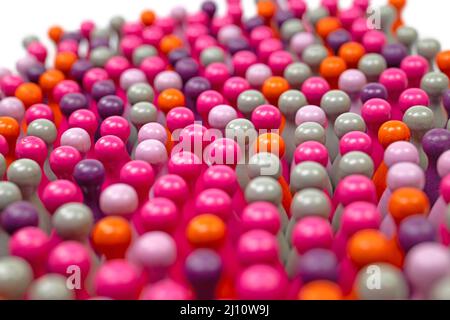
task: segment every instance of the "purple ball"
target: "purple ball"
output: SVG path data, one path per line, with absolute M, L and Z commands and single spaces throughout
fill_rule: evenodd
M 120 116 L 123 114 L 124 110 L 124 104 L 123 100 L 119 97 L 114 95 L 111 95 L 101 98 L 97 105 L 98 112 L 101 118 L 105 119 L 112 116 Z
M 217 10 L 217 6 L 215 2 L 211 1 L 206 1 L 202 3 L 201 8 L 201 9 L 210 19 L 213 18 Z
M 435 161 L 446 151 L 450 150 L 450 131 L 443 129 L 439 128 L 437 129 L 433 129 L 427 132 L 423 138 L 422 141 L 423 148 L 425 152 L 428 156 L 430 161 Z
M 306 283 L 317 280 L 329 280 L 334 282 L 338 280 L 338 263 L 337 259 L 335 255 L 332 251 L 324 249 L 312 249 L 305 253 L 300 259 L 298 268 L 300 277 L 301 277 L 304 283 Z
M 232 56 L 233 55 L 237 53 L 237 52 L 246 50 L 250 50 L 250 45 L 248 41 L 244 38 L 242 37 L 238 37 L 240 38 L 234 38 L 229 40 L 227 44 L 228 49 Z
M 179 60 L 176 64 L 175 66 L 175 70 L 180 76 L 183 80 L 184 84 L 185 83 L 190 80 L 190 79 L 199 75 L 199 64 L 192 58 L 187 57 L 189 58 L 184 58 Z
M 335 53 L 337 53 L 342 45 L 346 43 L 351 41 L 351 34 L 347 31 L 343 29 L 340 29 L 333 32 L 328 35 L 327 40 L 328 45 L 332 48 Z
M 80 93 L 69 93 L 65 95 L 61 98 L 60 104 L 60 108 L 62 113 L 67 117 L 68 117 L 74 112 L 81 109 L 87 109 L 88 107 L 88 100 L 84 94 Z
M 280 27 L 284 24 L 283 23 L 290 19 L 296 18 L 295 17 L 295 16 L 291 11 L 285 10 L 280 10 L 276 12 L 275 18 L 276 22 L 279 28 Z
M 29 81 L 34 83 L 38 83 L 40 77 L 46 70 L 45 66 L 42 64 L 39 63 L 32 66 L 27 70 L 26 75 Z
M 93 66 L 91 62 L 87 60 L 77 60 L 73 65 L 70 71 L 70 76 L 75 80 L 80 83 L 81 83 L 84 77 L 85 73 L 89 70 L 93 68 Z
M 436 239 L 436 231 L 434 227 L 429 220 L 425 216 L 417 215 L 406 218 L 400 225 L 399 228 L 399 241 L 402 248 L 406 251 L 408 251 L 412 248 L 418 244 L 425 242 L 434 242 Z
M 203 77 L 195 77 L 191 79 L 185 84 L 184 91 L 184 92 L 186 99 L 187 107 L 188 107 L 192 110 L 194 110 L 197 99 L 199 95 L 205 91 L 209 90 L 211 89 L 211 85 L 209 81 L 205 78 Z
M 73 175 L 76 182 L 82 189 L 87 188 L 99 186 L 100 187 L 103 183 L 105 179 L 105 170 L 103 165 L 100 161 L 92 159 L 89 159 L 80 161 L 75 167 Z
M 384 85 L 383 85 L 379 83 L 368 83 L 362 90 L 360 96 L 362 102 L 364 103 L 368 101 L 369 100 L 377 98 L 380 99 L 387 100 L 388 96 L 387 90 Z
M 38 212 L 34 206 L 30 203 L 25 201 L 20 201 L 12 204 L 5 208 L 2 213 L 1 218 L 1 222 L 2 226 L 6 232 L 11 235 L 17 231 L 23 228 L 28 227 L 37 227 L 39 223 L 39 219 Z
M 244 26 L 243 26 L 246 32 L 250 33 L 251 31 L 257 27 L 262 26 L 265 24 L 264 20 L 260 17 L 259 16 L 255 16 L 255 17 L 250 18 L 243 22 Z
M 103 97 L 111 95 L 115 95 L 116 91 L 116 87 L 113 81 L 111 80 L 101 80 L 103 81 L 98 81 L 93 85 L 91 93 L 94 100 L 98 102 Z
M 396 68 L 400 67 L 400 65 L 404 58 L 408 56 L 408 51 L 406 47 L 402 44 L 398 43 L 393 43 L 395 44 L 388 44 L 383 47 L 382 54 L 386 61 L 389 68 Z
M 175 49 L 170 52 L 168 56 L 169 62 L 172 66 L 174 66 L 178 63 L 177 62 L 184 58 L 188 58 L 190 55 L 189 51 L 184 48 L 178 48 L 180 49 Z

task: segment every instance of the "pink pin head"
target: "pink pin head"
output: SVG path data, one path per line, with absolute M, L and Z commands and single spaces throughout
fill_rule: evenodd
M 89 135 L 93 136 L 97 130 L 98 127 L 98 123 L 95 115 L 92 111 L 84 109 L 81 109 L 74 112 L 70 115 L 68 123 L 70 128 L 81 128 L 85 130 Z
M 379 125 L 386 122 L 390 120 L 391 116 L 391 107 L 390 103 L 383 99 L 375 98 L 376 99 L 371 99 L 366 102 L 362 107 L 361 111 L 361 115 L 366 123 L 366 124 Z
M 4 156 L 6 156 L 8 154 L 9 150 L 9 145 L 7 140 L 2 136 L 4 135 L 0 135 L 0 154 Z
M 6 75 L 1 79 L 0 84 L 0 88 L 1 90 L 7 97 L 14 96 L 16 90 L 20 85 L 24 83 L 24 81 L 20 76 L 16 75 Z
M 151 165 L 158 166 L 164 164 L 168 158 L 167 151 L 165 145 L 161 141 L 153 139 L 147 139 L 138 144 L 135 153 L 135 159 L 147 162 Z
M 96 27 L 94 22 L 92 21 L 83 21 L 80 26 L 80 31 L 83 37 L 89 39 L 91 35 L 91 33 L 95 28 Z
M 129 60 L 122 56 L 114 56 L 109 59 L 106 63 L 104 67 L 110 78 L 117 81 L 119 79 L 123 72 L 132 67 L 129 61 Z
M 151 231 L 139 237 L 128 250 L 127 254 L 129 261 L 150 271 L 164 271 L 175 263 L 177 256 L 177 247 L 175 242 L 169 234 L 159 231 Z
M 413 163 L 403 162 L 395 164 L 389 169 L 386 180 L 386 183 L 389 189 L 393 192 L 401 188 L 408 188 L 423 189 L 425 185 L 425 175 L 423 171 L 417 164 Z
M 46 48 L 41 42 L 37 41 L 33 41 L 28 45 L 27 50 L 28 53 L 36 58 L 39 62 L 44 63 L 47 57 L 47 55 L 48 53 Z
M 94 284 L 96 294 L 99 296 L 107 297 L 118 300 L 134 300 L 138 299 L 142 286 L 140 277 L 142 277 L 137 267 L 125 260 L 113 260 L 104 263 L 99 269 L 95 277 Z
M 353 131 L 346 134 L 341 138 L 339 145 L 341 155 L 344 155 L 350 152 L 357 151 L 363 152 L 370 155 L 372 151 L 372 140 L 369 135 L 365 133 L 357 131 Z
M 407 89 L 408 85 L 408 78 L 406 74 L 402 69 L 395 68 L 391 68 L 384 71 L 380 76 L 379 82 L 386 87 L 389 93 L 400 93 Z
M 219 43 L 225 46 L 227 46 L 229 42 L 233 40 L 242 36 L 242 30 L 238 26 L 231 24 L 222 27 L 219 31 L 217 37 L 219 41 Z
M 257 47 L 263 40 L 273 38 L 274 36 L 274 32 L 270 27 L 266 26 L 258 26 L 251 31 L 250 36 L 250 40 L 252 47 Z
M 202 178 L 205 188 L 215 188 L 220 189 L 226 192 L 231 196 L 236 192 L 237 184 L 237 178 L 236 174 L 234 170 L 228 166 L 224 165 L 216 165 L 208 168 L 204 173 Z
M 233 56 L 232 61 L 233 68 L 235 72 L 236 75 L 243 77 L 245 74 L 247 69 L 254 64 L 257 63 L 258 59 L 256 55 L 253 52 L 244 50 L 238 52 Z
M 104 136 L 99 139 L 96 143 L 94 147 L 94 151 L 96 159 L 100 161 L 104 164 L 112 164 L 117 162 L 123 159 L 123 158 L 126 153 L 126 148 L 124 143 L 119 137 L 108 135 L 110 136 Z
M 355 69 L 351 69 L 343 72 L 339 78 L 338 84 L 340 89 L 351 95 L 359 94 L 367 84 L 367 80 L 365 74 L 360 71 Z
M 420 79 L 428 72 L 429 68 L 429 63 L 424 57 L 417 55 L 413 55 L 406 57 L 401 63 L 401 68 L 407 75 L 409 79 Z
M 450 174 L 450 150 L 445 152 L 439 157 L 437 164 L 437 170 L 440 177 L 442 178 Z
M 201 35 L 195 40 L 194 45 L 194 52 L 197 56 L 198 55 L 205 49 L 213 46 L 217 46 L 218 44 L 217 40 L 213 37 L 209 35 Z
M 237 288 L 238 298 L 244 300 L 278 300 L 283 298 L 286 294 L 287 282 L 283 274 L 278 270 L 270 266 L 262 264 L 256 264 L 245 269 L 240 275 L 237 281 Z
M 81 89 L 78 83 L 72 80 L 63 80 L 53 88 L 53 96 L 54 100 L 58 103 L 60 102 L 64 95 L 71 93 L 78 93 L 82 90 Z
M 299 56 L 301 56 L 304 50 L 309 46 L 315 43 L 316 40 L 313 33 L 307 32 L 299 32 L 292 37 L 290 43 L 290 48 Z
M 256 202 L 246 206 L 241 215 L 242 227 L 244 231 L 258 229 L 267 231 L 275 235 L 280 231 L 281 223 L 280 216 L 277 208 L 272 204 L 268 202 Z
M 418 151 L 416 147 L 412 144 L 408 142 L 404 141 L 398 141 L 391 144 L 386 150 L 384 156 L 384 161 L 388 167 L 390 167 L 397 163 L 404 162 L 408 162 L 412 163 L 419 164 L 420 159 Z
M 132 35 L 126 35 L 121 39 L 120 44 L 120 50 L 126 58 L 131 59 L 133 53 L 137 48 L 143 44 L 143 41 L 140 36 Z
M 209 113 L 208 118 L 208 123 L 209 123 L 211 127 L 222 130 L 226 128 L 227 124 L 233 120 L 237 119 L 238 117 L 237 111 L 232 107 L 231 106 L 222 104 L 223 105 L 218 105 L 212 108 Z
M 215 62 L 210 64 L 205 68 L 204 74 L 205 78 L 210 82 L 213 87 L 214 88 L 221 89 L 222 85 L 226 82 L 226 80 L 230 78 L 231 74 L 229 69 L 227 65 L 223 63 L 219 62 Z
M 196 39 L 201 36 L 206 35 L 210 32 L 209 31 L 208 28 L 204 25 L 196 23 L 197 24 L 192 24 L 187 26 L 185 31 L 186 37 L 190 45 L 193 46 L 195 43 Z
M 356 233 L 361 230 L 368 229 L 378 229 L 380 225 L 382 220 L 382 216 L 377 207 L 373 203 L 363 202 L 355 202 L 348 205 L 344 210 L 341 220 L 341 229 L 344 234 L 350 237 Z
M 237 256 L 239 260 L 243 265 L 266 264 L 275 264 L 279 258 L 277 238 L 273 234 L 263 230 L 251 230 L 241 235 L 237 245 Z
M 82 157 L 78 150 L 70 146 L 60 146 L 52 151 L 50 155 L 49 160 L 50 167 L 56 176 L 62 178 L 71 178 L 75 167 L 82 159 Z
M 21 159 L 25 158 L 30 159 L 36 161 L 39 165 L 43 165 L 48 155 L 46 143 L 40 138 L 33 136 L 27 136 L 22 138 L 17 142 L 16 147 L 16 154 L 17 158 Z
M 257 88 L 261 88 L 264 82 L 273 75 L 271 68 L 265 64 L 261 63 L 256 63 L 248 67 L 245 75 L 248 82 L 250 83 L 252 87 Z
M 376 204 L 377 202 L 376 190 L 373 181 L 366 177 L 361 175 L 350 175 L 340 181 L 336 189 L 336 195 L 339 201 L 343 206 L 347 206 L 351 203 L 358 201 L 362 201 L 371 203 Z
M 33 267 L 42 263 L 46 260 L 50 247 L 49 237 L 45 232 L 40 229 L 36 227 L 27 227 L 19 230 L 10 238 L 9 245 L 10 254 L 14 256 L 20 257 L 26 260 Z
M 297 222 L 293 230 L 292 237 L 292 242 L 296 249 L 299 254 L 303 254 L 309 250 L 316 248 L 322 248 L 327 249 L 331 248 L 333 240 L 333 233 L 332 228 L 329 222 L 323 218 L 317 217 L 307 217 Z
M 144 161 L 137 160 L 133 160 L 125 164 L 120 171 L 120 181 L 131 186 L 138 192 L 144 192 L 146 197 L 149 190 L 153 184 L 155 179 L 155 174 L 153 169 L 150 164 Z
M 318 142 L 314 141 L 308 141 L 299 145 L 296 149 L 294 153 L 294 160 L 297 165 L 306 161 L 311 161 L 316 162 L 320 164 L 324 167 L 327 167 L 329 161 L 329 157 L 327 148 L 322 144 Z
M 282 50 L 278 51 L 275 51 L 271 53 L 268 59 L 268 64 L 270 68 L 271 68 L 274 75 L 278 75 L 279 76 L 283 75 L 284 71 L 288 65 L 289 65 L 293 62 L 293 58 L 291 54 L 289 52 Z
M 353 23 L 351 27 L 351 34 L 355 40 L 356 41 L 361 42 L 365 34 L 371 30 L 368 27 L 367 19 L 365 17 L 361 17 L 356 19 Z M 363 11 L 367 11 L 364 8 Z
M 159 301 L 164 300 L 168 300 L 172 301 L 177 300 L 192 300 L 193 298 L 192 292 L 182 285 L 170 279 L 166 279 L 153 283 L 144 288 L 141 295 L 140 300 L 155 300 Z
M 281 41 L 281 40 L 274 38 L 266 38 L 260 42 L 258 48 L 258 54 L 261 60 L 261 61 L 265 62 L 269 60 L 270 55 L 274 52 L 283 50 L 283 45 Z
M 131 131 L 129 123 L 124 117 L 118 116 L 112 116 L 107 118 L 101 123 L 100 130 L 100 134 L 103 136 L 109 135 L 113 135 L 119 137 L 123 142 L 127 142 Z
M 403 92 L 400 96 L 399 99 L 399 105 L 400 109 L 402 112 L 406 112 L 410 107 L 417 106 L 427 106 L 431 103 L 430 102 L 428 95 L 424 90 L 417 88 L 411 88 L 413 89 L 408 89 L 404 91 Z
M 161 92 L 167 89 L 172 88 L 178 89 L 181 90 L 183 86 L 183 81 L 180 75 L 176 72 L 171 70 L 166 70 L 168 71 L 163 71 L 157 74 L 154 79 L 154 86 L 157 92 Z
M 61 137 L 61 146 L 71 146 L 78 150 L 81 154 L 85 154 L 90 150 L 91 146 L 91 140 L 90 136 L 86 130 L 79 128 L 70 128 L 63 133 Z
M 65 39 L 58 43 L 57 48 L 57 53 L 65 52 L 69 52 L 77 55 L 78 53 L 79 45 L 77 41 L 73 39 Z
M 156 76 L 167 68 L 167 63 L 161 58 L 157 56 L 153 56 L 155 57 L 148 57 L 143 60 L 140 66 L 140 69 L 145 73 L 146 77 L 149 82 L 153 82 Z
M 367 32 L 366 32 L 362 39 L 362 43 L 367 53 L 381 53 L 382 49 L 385 45 L 387 41 L 386 35 L 382 32 L 377 30 L 371 30 Z
M 235 104 L 240 94 L 245 91 L 251 89 L 250 85 L 246 79 L 239 77 L 231 77 L 224 83 L 223 90 L 223 94 L 225 98 L 233 104 Z
M 327 117 L 324 111 L 320 107 L 313 105 L 308 105 L 299 109 L 296 114 L 295 121 L 296 126 L 300 126 L 302 124 L 306 122 L 314 122 L 319 124 L 326 129 L 327 125 Z
M 45 104 L 35 104 L 26 110 L 25 114 L 25 118 L 27 125 L 34 121 L 34 120 L 41 119 L 46 119 L 53 122 L 54 118 L 53 112 L 49 106 Z
M 233 167 L 240 161 L 241 153 L 241 149 L 239 145 L 233 140 L 226 138 L 220 138 L 222 139 L 217 139 L 208 146 L 206 151 L 206 162 L 211 165 L 222 165 L 224 164 Z
M 100 208 L 106 215 L 129 216 L 135 212 L 137 208 L 139 203 L 138 196 L 134 188 L 126 184 L 118 183 L 119 184 L 114 184 L 103 190 L 100 196 Z
M 208 131 L 205 127 L 199 124 L 195 123 L 186 127 L 180 132 L 179 139 L 180 144 L 183 146 L 183 150 L 193 152 L 197 147 L 201 146 L 203 151 L 203 148 L 207 146 L 208 142 L 206 138 L 205 138 Z
M 83 78 L 83 86 L 85 90 L 89 93 L 90 93 L 95 83 L 99 81 L 106 80 L 110 77 L 109 76 L 107 72 L 103 69 L 99 68 L 95 68 L 88 70 L 85 74 Z
M 213 90 L 209 90 L 202 92 L 197 99 L 197 109 L 198 113 L 203 117 L 201 118 L 207 118 L 207 117 L 209 113 L 212 109 L 213 108 L 218 105 L 224 104 L 224 99 L 222 95 L 218 92 Z
M 86 247 L 82 244 L 78 242 L 74 241 L 66 241 L 57 245 L 50 253 L 48 259 L 48 268 L 51 273 L 56 273 L 64 276 L 68 276 L 68 270 L 74 267 L 78 267 L 80 271 L 80 276 L 83 282 L 87 277 L 91 268 L 91 257 L 89 252 Z
M 311 77 L 304 82 L 302 86 L 301 90 L 306 97 L 309 103 L 316 105 L 320 105 L 321 100 L 324 94 L 330 91 L 330 86 L 326 80 L 320 77 Z
M 232 200 L 229 195 L 225 192 L 219 189 L 206 189 L 197 196 L 195 203 L 196 214 L 212 214 L 216 215 L 222 219 L 222 220 L 227 221 L 231 214 L 233 210 L 232 205 Z
M 154 24 L 162 29 L 165 34 L 169 34 L 174 32 L 174 27 L 175 29 L 176 22 L 172 17 L 168 16 L 166 17 L 159 17 L 155 20 Z
M 173 201 L 177 205 L 181 205 L 187 200 L 189 193 L 188 185 L 182 177 L 173 174 L 169 174 L 161 177 L 155 183 L 153 187 L 154 197 L 163 197 Z
M 152 123 L 148 123 L 141 127 L 138 134 L 138 141 L 141 142 L 152 139 L 157 140 L 164 144 L 166 143 L 167 139 L 167 132 L 165 128 L 160 124 L 155 122 L 150 122 Z
M 80 190 L 75 184 L 70 181 L 66 180 L 57 180 L 48 183 L 44 189 L 42 195 L 42 201 L 47 210 L 51 213 L 53 213 L 61 206 L 67 203 L 75 202 L 79 203 L 83 203 L 83 198 L 82 194 Z
M 202 169 L 202 163 L 200 158 L 196 155 L 188 151 L 180 151 L 182 152 L 173 153 L 168 163 L 168 169 L 169 173 L 178 175 L 182 177 L 187 181 L 195 180 L 200 174 Z
M 338 16 L 341 22 L 343 27 L 347 29 L 350 29 L 355 20 L 356 20 L 364 14 L 359 7 L 355 6 L 346 9 L 342 9 L 338 14 Z
M 156 231 L 158 230 L 168 232 L 173 232 L 179 221 L 179 215 L 178 210 L 174 202 L 166 198 L 152 198 L 147 202 L 143 205 L 139 213 L 139 219 L 141 224 L 145 231 Z
M 11 117 L 15 119 L 20 123 L 21 123 L 24 117 L 25 113 L 25 108 L 22 102 L 22 101 L 15 97 L 9 97 L 2 99 L 0 102 L 0 116 L 7 116 Z
M 306 2 L 303 0 L 289 0 L 288 3 L 290 9 L 294 14 L 297 18 L 302 18 L 304 13 L 306 12 L 307 6 Z
M 134 35 L 139 36 L 142 34 L 143 28 L 143 24 L 137 21 L 127 21 L 129 22 L 125 22 L 122 27 L 122 32 L 125 36 Z
M 158 46 L 161 40 L 164 36 L 164 33 L 162 29 L 158 26 L 153 25 L 148 27 L 147 27 L 143 30 L 142 34 L 143 42 L 148 45 Z
M 166 123 L 168 128 L 172 133 L 176 130 L 180 130 L 184 128 L 189 125 L 193 124 L 195 121 L 195 116 L 193 112 L 188 108 L 184 107 L 177 107 L 173 109 L 172 109 L 167 113 L 166 118 Z
M 251 120 L 257 130 L 270 130 L 274 129 L 275 130 L 280 128 L 282 121 L 282 116 L 280 110 L 276 107 L 272 105 L 262 105 L 255 108 L 251 116 Z

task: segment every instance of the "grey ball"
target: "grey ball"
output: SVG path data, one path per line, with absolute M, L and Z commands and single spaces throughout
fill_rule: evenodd
M 443 278 L 439 280 L 438 280 L 436 284 L 434 284 L 429 294 L 429 299 L 434 300 L 450 300 L 450 276 L 447 276 Z
M 124 24 L 125 24 L 125 19 L 121 16 L 115 16 L 110 19 L 110 28 L 114 31 L 118 33 L 120 33 Z
M 282 114 L 287 118 L 294 121 L 297 111 L 308 104 L 307 100 L 305 96 L 301 91 L 297 90 L 288 90 L 281 95 L 278 102 L 278 106 Z
M 159 53 L 158 52 L 154 46 L 150 45 L 142 45 L 140 46 L 134 50 L 133 54 L 132 59 L 134 66 L 138 66 L 137 67 L 141 65 L 142 61 L 148 57 L 152 57 L 157 55 Z
M 237 105 L 238 110 L 242 112 L 245 115 L 249 116 L 257 107 L 266 103 L 266 99 L 262 93 L 256 90 L 247 90 L 243 92 L 238 96 Z
M 293 217 L 298 220 L 299 219 L 311 216 L 323 217 L 324 219 L 328 219 L 330 215 L 331 211 L 331 207 L 330 202 L 324 192 L 318 189 L 311 188 L 309 189 L 304 189 L 296 193 L 293 198 L 291 205 L 291 212 Z
M 435 39 L 429 38 L 425 39 L 422 39 L 418 41 L 417 46 L 417 50 L 418 54 L 430 60 L 434 59 L 437 54 L 441 51 L 441 45 L 439 41 Z
M 29 124 L 27 128 L 27 135 L 31 136 L 35 136 L 41 138 L 47 145 L 51 145 L 55 142 L 58 133 L 55 125 L 52 121 L 45 119 L 36 119 Z
M 114 52 L 109 48 L 102 46 L 92 50 L 90 54 L 90 61 L 94 67 L 104 67 L 109 59 L 113 57 L 114 56 Z
M 131 107 L 130 112 L 130 120 L 135 126 L 139 126 L 152 122 L 156 122 L 158 114 L 158 111 L 156 107 L 152 103 L 148 102 L 138 102 Z
M 60 207 L 55 213 L 52 218 L 53 225 L 57 233 L 62 239 L 82 241 L 88 238 L 94 223 L 94 219 L 93 214 L 90 208 L 83 204 L 77 203 L 69 203 Z
M 409 296 L 409 291 L 408 284 L 402 272 L 397 268 L 390 264 L 382 263 L 368 265 L 359 271 L 356 280 L 356 290 L 359 297 L 363 300 L 406 300 Z
M 329 54 L 328 50 L 323 45 L 319 44 L 312 44 L 307 47 L 304 51 L 302 55 L 302 59 L 304 63 L 305 63 L 309 66 L 314 69 L 317 69 L 325 58 L 327 58 Z
M 206 67 L 210 64 L 217 62 L 223 62 L 225 61 L 225 57 L 224 52 L 221 48 L 216 46 L 212 46 L 205 49 L 201 52 L 200 57 L 201 64 Z
M 281 29 L 281 35 L 283 40 L 288 41 L 297 33 L 305 31 L 305 27 L 300 19 L 292 18 L 287 20 L 282 24 Z
M 292 193 L 298 192 L 304 189 L 314 188 L 322 190 L 327 187 L 328 174 L 326 170 L 323 166 L 316 162 L 311 161 L 307 161 L 299 164 L 291 171 L 290 178 L 290 188 Z
M 256 140 L 257 136 L 257 132 L 252 122 L 248 120 L 243 118 L 233 120 L 228 123 L 225 129 L 225 133 L 226 137 L 232 139 L 236 141 L 241 145 L 252 145 L 255 140 Z
M 281 188 L 279 184 L 275 179 L 268 177 L 259 177 L 250 181 L 245 190 L 245 196 L 246 200 L 250 203 L 262 201 L 271 202 L 272 204 L 279 205 L 282 200 L 282 192 Z
M 324 128 L 319 124 L 315 122 L 305 122 L 296 128 L 294 135 L 294 141 L 296 146 L 308 141 L 316 141 L 325 145 L 326 141 L 326 132 Z
M 368 155 L 362 152 L 357 151 L 353 152 L 350 152 L 344 155 L 341 159 L 339 163 L 339 174 L 341 179 L 347 177 L 347 176 L 356 174 L 363 175 L 369 178 L 372 178 L 374 171 L 374 164 L 372 158 Z
M 312 76 L 312 72 L 310 67 L 306 64 L 301 62 L 294 62 L 289 65 L 288 65 L 284 71 L 284 77 L 292 88 L 300 88 L 304 82 Z
M 272 178 L 277 179 L 281 176 L 282 172 L 282 168 L 280 159 L 272 153 L 262 152 L 253 155 L 249 160 L 248 166 L 248 175 L 250 179 L 253 179 L 262 176 L 267 176 Z
M 29 286 L 33 280 L 33 271 L 28 262 L 21 258 L 13 256 L 0 258 L 0 295 L 3 299 L 14 300 L 19 299 L 23 299 L 26 293 Z
M 321 6 L 318 7 L 313 9 L 308 10 L 306 13 L 306 19 L 314 26 L 316 26 L 317 22 L 321 19 L 329 16 L 329 12 L 325 7 Z
M 435 98 L 440 97 L 449 86 L 449 80 L 447 76 L 443 73 L 439 72 L 429 72 L 422 78 L 421 83 L 421 87 L 431 98 Z
M 334 124 L 334 130 L 336 134 L 339 139 L 343 137 L 347 133 L 355 131 L 366 132 L 366 125 L 362 117 L 355 113 L 350 112 L 346 112 L 337 117 Z
M 408 109 L 405 113 L 403 117 L 403 121 L 408 127 L 412 131 L 426 132 L 434 128 L 434 116 L 433 112 L 429 107 L 421 106 L 415 106 Z
M 379 10 L 381 27 L 384 31 L 385 30 L 389 29 L 393 24 L 396 18 L 397 14 L 396 9 L 391 5 L 385 5 L 381 7 L 380 8 Z
M 337 117 L 342 114 L 350 111 L 351 105 L 351 100 L 347 93 L 343 91 L 339 90 L 331 90 L 324 95 L 321 100 L 321 108 L 326 112 L 327 116 L 332 118 Z
M 365 74 L 366 77 L 370 79 L 377 78 L 381 75 L 381 73 L 387 69 L 387 63 L 385 59 L 382 55 L 375 53 L 370 53 L 363 56 L 360 60 L 358 64 L 358 69 Z
M 56 274 L 47 274 L 34 281 L 31 286 L 28 293 L 30 300 L 74 300 L 75 296 L 74 292 L 67 287 L 66 283 L 66 279 L 64 276 Z
M 22 195 L 20 190 L 17 185 L 9 181 L 0 181 L 0 211 L 1 211 L 11 204 L 22 200 Z
M 409 47 L 415 43 L 417 41 L 418 37 L 418 33 L 416 29 L 412 27 L 408 26 L 403 26 L 397 29 L 397 37 L 398 41 L 407 47 Z
M 96 28 L 93 30 L 92 31 L 90 36 L 91 40 L 100 38 L 103 39 L 109 39 L 111 34 L 110 29 L 106 28 Z
M 38 187 L 41 181 L 42 175 L 41 169 L 39 165 L 35 161 L 28 159 L 21 159 L 13 162 L 7 170 L 7 174 L 8 180 L 16 184 L 20 188 L 34 188 Z
M 145 83 L 137 83 L 133 85 L 127 90 L 127 94 L 128 102 L 132 105 L 133 105 L 140 102 L 148 102 L 153 103 L 155 95 L 153 89 L 149 84 Z

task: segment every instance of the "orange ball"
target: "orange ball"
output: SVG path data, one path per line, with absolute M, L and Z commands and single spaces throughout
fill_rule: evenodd
M 317 23 L 316 27 L 317 33 L 323 39 L 327 39 L 328 35 L 337 30 L 341 28 L 341 23 L 339 19 L 335 17 L 325 17 L 321 19 Z
M 341 74 L 347 69 L 347 65 L 345 61 L 341 58 L 336 56 L 331 56 L 324 59 L 321 64 L 319 69 L 320 75 L 324 78 L 329 82 L 331 86 L 335 87 Z
M 406 218 L 413 215 L 427 215 L 430 209 L 430 205 L 429 200 L 426 194 L 422 191 L 418 189 L 412 188 L 402 188 L 395 191 L 391 196 L 389 202 L 389 211 L 395 222 L 399 224 Z
M 298 295 L 298 300 L 343 300 L 343 294 L 341 288 L 335 283 L 330 281 L 322 280 L 313 281 L 304 285 L 300 291 Z
M 64 30 L 59 26 L 52 26 L 48 31 L 48 36 L 54 43 L 58 43 L 61 39 L 64 33 Z
M 384 234 L 377 230 L 367 229 L 355 233 L 350 239 L 347 247 L 349 256 L 352 262 L 359 268 L 361 268 L 369 264 L 379 262 L 389 262 L 392 254 L 390 243 Z
M 161 40 L 159 46 L 160 44 L 160 49 L 162 53 L 166 55 L 175 49 L 180 48 L 183 46 L 183 41 L 178 37 L 176 35 L 170 34 L 171 35 L 164 36 Z
M 0 117 L 0 135 L 2 135 L 7 141 L 11 148 L 12 145 L 13 147 L 10 151 L 14 151 L 14 146 L 16 141 L 20 134 L 20 127 L 18 123 L 14 118 L 5 116 L 4 117 Z
M 140 17 L 141 21 L 144 25 L 149 26 L 153 24 L 156 18 L 156 15 L 154 11 L 152 10 L 145 10 L 141 13 Z
M 268 99 L 271 104 L 277 105 L 279 97 L 285 92 L 289 90 L 290 88 L 289 84 L 287 80 L 281 77 L 275 76 L 276 77 L 271 77 L 265 80 L 263 84 L 262 91 L 263 95 Z
M 109 216 L 111 217 L 106 217 L 97 222 L 92 232 L 92 242 L 96 251 L 106 256 L 107 259 L 119 259 L 124 258 L 126 250 L 127 250 L 131 242 L 132 234 L 130 223 L 124 218 L 115 216 Z
M 265 19 L 270 19 L 275 15 L 276 11 L 276 6 L 274 2 L 270 0 L 260 0 L 257 4 L 257 12 L 259 16 Z
M 450 74 L 450 50 L 446 51 L 443 51 L 438 54 L 436 58 L 436 62 L 439 68 L 443 73 Z
M 338 56 L 339 55 L 346 63 L 348 68 L 357 68 L 358 64 L 360 60 L 365 54 L 365 49 L 360 43 L 356 42 L 350 42 L 343 44 L 339 50 Z
M 226 225 L 218 216 L 210 214 L 202 214 L 192 219 L 189 223 L 187 227 L 186 233 L 188 241 L 195 247 L 216 247 L 220 246 L 223 242 L 226 235 Z
M 172 88 L 170 88 L 161 92 L 158 97 L 157 102 L 159 109 L 167 114 L 173 108 L 185 106 L 185 99 L 184 95 L 180 90 Z
M 280 158 L 284 156 L 285 152 L 285 143 L 282 137 L 279 135 L 275 133 L 266 133 L 259 135 L 256 141 L 256 152 L 258 153 L 263 152 L 267 152 L 272 153 L 276 155 Z
M 409 141 L 411 136 L 410 130 L 404 122 L 395 120 L 393 120 L 385 123 L 381 126 L 378 132 L 378 139 L 383 148 L 387 148 L 391 144 L 398 141 Z
M 407 1 L 405 0 L 389 0 L 389 4 L 391 5 L 399 11 L 403 9 L 406 5 Z
M 54 87 L 66 78 L 65 77 L 64 74 L 59 70 L 53 69 L 45 72 L 40 76 L 39 80 L 39 84 L 43 91 L 46 92 L 52 92 Z
M 23 102 L 24 106 L 27 108 L 35 104 L 41 103 L 43 100 L 43 96 L 41 88 L 37 85 L 33 83 L 23 83 L 16 89 L 15 94 L 16 97 Z
M 55 68 L 64 73 L 64 74 L 68 74 L 70 71 L 73 65 L 78 59 L 77 55 L 75 53 L 69 52 L 61 52 L 56 55 L 55 60 Z

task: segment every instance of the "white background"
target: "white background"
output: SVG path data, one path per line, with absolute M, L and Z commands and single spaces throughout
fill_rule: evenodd
M 100 25 L 106 25 L 111 17 L 118 14 L 122 15 L 128 20 L 137 20 L 142 9 L 151 8 L 161 14 L 168 14 L 171 8 L 178 5 L 185 5 L 190 12 L 198 10 L 202 0 L 74 0 L 0 0 L 0 65 L 13 68 L 17 59 L 25 54 L 21 44 L 21 39 L 26 35 L 33 34 L 37 35 L 48 44 L 46 32 L 50 25 L 58 24 L 67 29 L 74 29 L 78 27 L 81 21 L 89 19 L 93 20 Z M 450 0 L 408 0 L 408 6 L 404 14 L 406 23 L 418 29 L 421 37 L 433 37 L 440 40 L 444 49 L 450 49 L 450 38 L 449 34 L 450 26 Z M 254 0 L 242 0 L 246 16 L 254 15 Z M 310 6 L 317 6 L 321 0 L 306 0 Z M 387 0 L 372 0 L 373 5 L 380 5 L 385 4 Z M 353 1 L 349 0 L 341 0 L 342 7 L 347 6 Z M 225 0 L 217 0 L 223 13 Z

